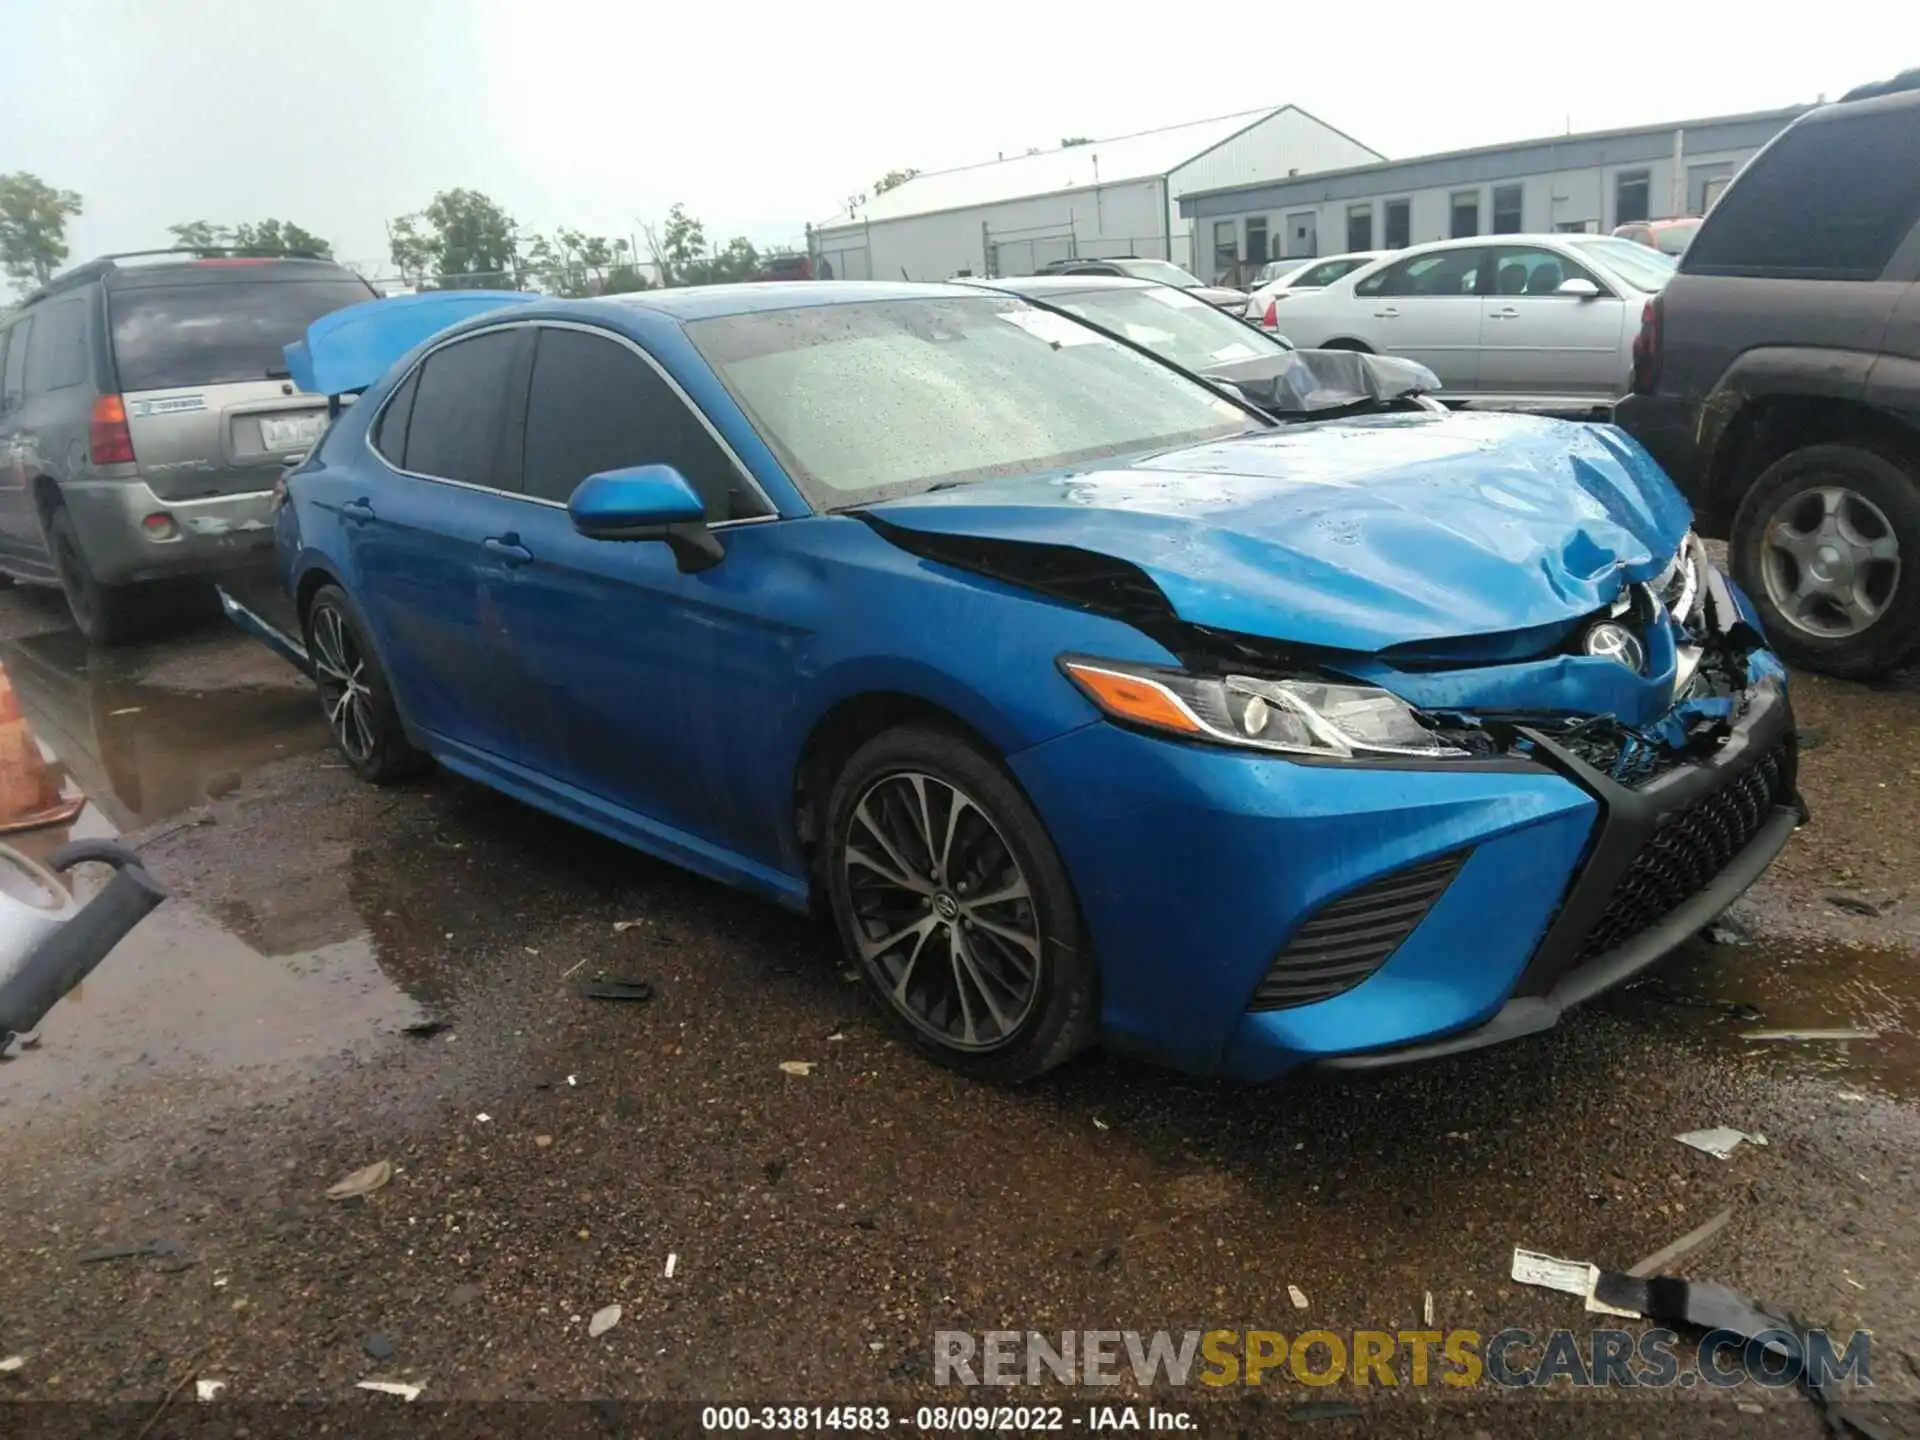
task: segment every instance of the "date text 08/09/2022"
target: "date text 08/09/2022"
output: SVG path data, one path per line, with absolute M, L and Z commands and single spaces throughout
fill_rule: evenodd
M 911 1411 L 866 1405 L 811 1405 L 708 1406 L 701 1409 L 701 1429 L 710 1432 L 764 1432 L 788 1434 L 810 1431 L 878 1432 L 896 1429 L 921 1433 L 1027 1433 L 1080 1430 L 1094 1433 L 1128 1431 L 1188 1432 L 1198 1429 L 1196 1418 L 1186 1410 L 1120 1403 L 1068 1407 L 1048 1404 L 1015 1406 L 956 1405 L 920 1406 Z

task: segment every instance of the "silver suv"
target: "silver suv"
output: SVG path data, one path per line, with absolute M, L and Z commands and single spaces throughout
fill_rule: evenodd
M 0 323 L 0 580 L 61 585 L 78 628 L 97 645 L 124 640 L 170 611 L 167 595 L 203 590 L 196 582 L 271 559 L 273 485 L 283 467 L 317 442 L 328 420 L 325 399 L 295 391 L 281 347 L 303 338 L 308 324 L 325 313 L 377 297 L 368 283 L 331 261 L 312 258 L 263 258 L 168 251 L 97 259 L 59 276 Z

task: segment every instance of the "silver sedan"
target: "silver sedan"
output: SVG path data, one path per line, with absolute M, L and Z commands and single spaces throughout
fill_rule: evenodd
M 1594 234 L 1479 236 L 1412 247 L 1286 302 L 1285 326 L 1289 339 L 1302 348 L 1345 348 L 1405 356 L 1436 372 L 1450 400 L 1539 408 L 1609 406 L 1629 388 L 1632 343 L 1645 305 L 1676 268 L 1671 258 L 1629 241 Z

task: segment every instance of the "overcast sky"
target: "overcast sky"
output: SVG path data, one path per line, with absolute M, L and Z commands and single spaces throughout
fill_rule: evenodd
M 1816 99 L 1920 62 L 1920 34 L 1911 53 L 1893 53 L 1887 7 L 1830 0 L 1784 28 L 1750 5 L 1647 3 L 1463 9 L 1432 4 L 1270 6 L 1271 25 L 1253 23 L 1258 6 L 922 4 L 857 0 L 660 6 L 601 0 L 331 0 L 303 6 L 240 0 L 0 0 L 0 173 L 24 169 L 84 196 L 85 214 L 69 229 L 73 256 L 166 244 L 171 221 L 286 218 L 330 239 L 341 257 L 384 264 L 386 219 L 421 207 L 437 189 L 466 185 L 493 195 L 528 231 L 567 226 L 624 237 L 682 200 L 716 239 L 741 232 L 763 245 L 790 242 L 893 166 L 938 169 L 1054 144 L 1064 135 L 1108 136 L 1291 101 L 1393 158 L 1543 135 L 1760 109 Z

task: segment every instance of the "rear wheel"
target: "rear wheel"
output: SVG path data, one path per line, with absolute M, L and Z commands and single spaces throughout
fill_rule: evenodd
M 90 644 L 107 646 L 124 643 L 136 637 L 142 620 L 139 590 L 134 588 L 105 585 L 95 577 L 80 546 L 70 515 L 63 507 L 54 510 L 47 524 L 47 535 L 56 574 L 75 625 Z
M 873 993 L 922 1047 L 953 1068 L 986 1080 L 1018 1081 L 1040 1074 L 1093 1042 L 1097 1024 L 1097 976 L 1063 867 L 1041 823 L 1017 788 L 992 759 L 956 734 L 917 726 L 888 731 L 861 747 L 840 775 L 828 805 L 828 876 L 833 910 L 845 949 Z
M 1763 471 L 1741 502 L 1731 527 L 1730 552 L 1735 575 L 1758 609 L 1771 642 L 1791 663 L 1848 678 L 1867 678 L 1894 668 L 1920 644 L 1920 478 L 1911 463 L 1851 444 L 1821 444 L 1794 451 Z
M 426 758 L 407 741 L 387 680 L 370 643 L 364 621 L 344 590 L 329 584 L 317 591 L 305 613 L 307 643 L 324 717 L 336 747 L 356 774 L 373 784 L 385 784 L 417 772 Z

